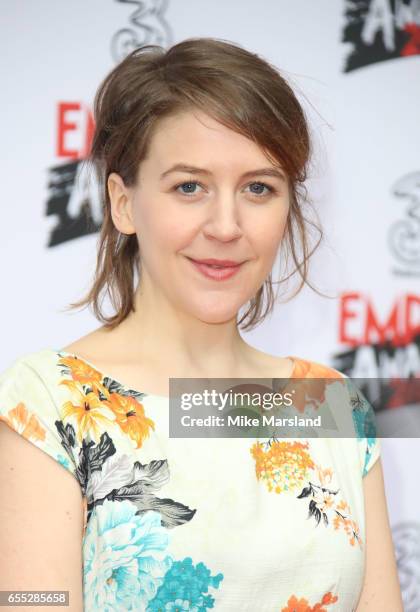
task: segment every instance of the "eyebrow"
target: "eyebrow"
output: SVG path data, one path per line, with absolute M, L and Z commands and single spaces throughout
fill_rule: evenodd
M 210 175 L 212 174 L 209 170 L 183 163 L 176 163 L 167 170 L 160 175 L 161 180 L 171 173 L 179 171 L 180 172 L 188 172 L 192 174 L 201 174 Z M 274 167 L 267 167 L 249 171 L 241 175 L 241 178 L 246 178 L 257 175 L 272 176 L 270 177 L 278 178 L 283 181 L 286 181 L 286 178 L 284 174 L 281 170 Z

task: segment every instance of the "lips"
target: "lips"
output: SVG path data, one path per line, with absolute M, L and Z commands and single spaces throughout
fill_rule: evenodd
M 207 278 L 218 281 L 226 280 L 238 273 L 242 266 L 242 263 L 238 262 L 233 262 L 229 260 L 217 260 L 213 259 L 201 260 L 195 260 L 191 258 L 187 258 L 200 273 Z
M 189 258 L 194 262 L 199 264 L 203 264 L 208 266 L 220 268 L 224 268 L 228 267 L 229 268 L 241 265 L 242 262 L 230 260 L 220 260 L 212 258 L 208 259 L 197 259 Z

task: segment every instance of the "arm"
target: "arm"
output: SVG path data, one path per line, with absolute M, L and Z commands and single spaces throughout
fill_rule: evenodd
M 364 584 L 356 612 L 403 612 L 403 607 L 391 531 L 389 521 L 384 484 L 382 463 L 379 457 L 368 473 L 363 479 L 363 484 L 365 500 L 366 526 L 366 567 Z
M 1 493 L 0 514 L 0 590 L 69 590 L 69 601 L 68 612 L 83 612 L 82 585 L 82 540 L 83 518 L 82 497 L 80 487 L 76 479 L 50 457 L 0 421 L 0 489 Z M 36 611 L 59 609 L 55 606 L 37 606 Z M 10 609 L 26 611 L 28 606 L 17 606 Z

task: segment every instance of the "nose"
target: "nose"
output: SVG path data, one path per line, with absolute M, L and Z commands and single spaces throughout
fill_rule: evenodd
M 241 226 L 237 204 L 233 196 L 222 196 L 214 199 L 209 206 L 206 219 L 203 227 L 203 231 L 206 237 L 218 240 L 224 242 L 239 238 L 243 233 Z

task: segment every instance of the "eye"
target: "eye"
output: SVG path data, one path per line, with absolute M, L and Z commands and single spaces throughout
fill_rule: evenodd
M 198 192 L 193 188 L 197 186 L 203 187 L 200 183 L 196 181 L 185 181 L 174 186 L 174 190 L 188 197 L 195 196 Z M 276 193 L 275 189 L 269 185 L 263 182 L 255 182 L 255 181 L 251 183 L 246 187 L 257 186 L 257 191 L 252 190 L 251 193 L 259 198 L 267 196 L 271 194 Z M 266 189 L 266 192 L 262 191 L 262 190 Z
M 253 182 L 248 185 L 248 187 L 255 186 L 255 185 L 259 187 L 260 189 L 260 190 L 256 191 L 251 191 L 252 194 L 257 196 L 258 197 L 263 197 L 275 192 L 275 189 L 269 185 L 265 183 L 261 182 Z M 269 191 L 267 192 L 263 192 L 262 193 L 261 188 L 265 188 Z
M 183 195 L 190 196 L 196 195 L 198 193 L 195 191 L 191 190 L 191 187 L 198 185 L 202 186 L 196 181 L 188 181 L 179 184 L 174 187 L 174 190 L 177 191 Z M 187 191 L 182 190 L 178 191 L 181 186 L 182 189 L 185 185 L 186 186 L 188 187 Z

